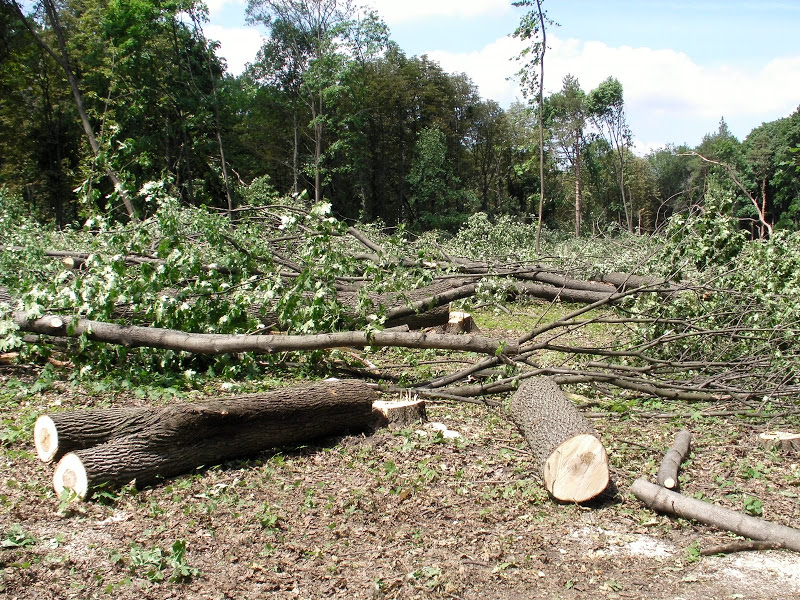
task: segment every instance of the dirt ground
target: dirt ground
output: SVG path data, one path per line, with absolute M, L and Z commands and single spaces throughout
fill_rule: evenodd
M 696 406 L 671 405 L 670 410 L 693 417 L 645 418 L 630 411 L 611 414 L 601 401 L 593 421 L 610 455 L 617 496 L 589 506 L 556 504 L 545 494 L 524 440 L 500 409 L 444 403 L 428 404 L 429 424 L 400 430 L 348 436 L 214 466 L 140 490 L 109 491 L 91 502 L 62 504 L 50 488 L 53 466 L 37 461 L 30 439 L 34 417 L 48 411 L 96 405 L 97 396 L 73 385 L 58 382 L 40 393 L 18 382 L 34 381 L 36 373 L 13 366 L 0 367 L 1 444 L 0 465 L 0 597 L 11 599 L 119 598 L 123 599 L 360 598 L 442 598 L 472 600 L 532 598 L 771 599 L 800 597 L 800 555 L 786 550 L 752 551 L 719 556 L 700 556 L 697 550 L 736 540 L 731 534 L 648 510 L 627 491 L 638 476 L 653 480 L 659 462 L 678 430 L 686 426 L 694 432 L 693 454 L 681 473 L 682 492 L 732 509 L 749 511 L 784 525 L 800 527 L 800 456 L 760 449 L 756 436 L 766 430 L 799 430 L 797 415 L 747 420 L 735 417 L 703 417 Z M 115 405 L 144 405 L 134 392 L 113 394 Z M 430 425 L 438 422 L 459 435 L 452 438 Z

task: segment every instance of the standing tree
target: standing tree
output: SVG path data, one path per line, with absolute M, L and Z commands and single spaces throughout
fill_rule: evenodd
M 564 77 L 562 91 L 551 95 L 548 99 L 552 125 L 553 135 L 560 159 L 573 171 L 574 178 L 575 202 L 574 206 L 575 220 L 575 236 L 581 236 L 583 205 L 582 158 L 584 143 L 584 130 L 586 126 L 587 99 L 577 79 L 570 74 Z
M 270 31 L 271 37 L 262 53 L 263 57 L 271 62 L 265 66 L 273 69 L 278 80 L 298 95 L 299 101 L 303 102 L 310 115 L 309 127 L 312 132 L 312 167 L 314 182 L 314 196 L 316 203 L 322 200 L 323 171 L 322 161 L 325 150 L 325 136 L 330 110 L 330 106 L 340 89 L 342 72 L 349 58 L 348 53 L 343 48 L 349 31 L 353 26 L 354 9 L 350 0 L 249 0 L 247 10 L 248 17 L 251 22 L 264 24 Z
M 41 4 L 49 24 L 56 38 L 57 44 L 56 50 L 43 38 L 36 23 L 24 14 L 17 0 L 11 0 L 18 17 L 28 30 L 38 44 L 59 66 L 65 73 L 73 95 L 84 132 L 96 160 L 101 158 L 101 148 L 84 102 L 83 93 L 81 92 L 79 79 L 73 66 L 73 61 L 67 46 L 67 42 L 64 29 L 61 24 L 59 13 L 54 0 L 41 0 Z M 135 220 L 137 216 L 131 198 L 121 177 L 115 168 L 111 164 L 105 163 L 105 171 L 123 202 L 126 210 L 130 218 Z
M 540 186 L 536 241 L 536 252 L 540 252 L 541 226 L 545 195 L 544 162 L 543 94 L 544 82 L 544 62 L 546 50 L 546 25 L 552 25 L 553 21 L 548 18 L 542 8 L 542 0 L 521 0 L 513 2 L 514 6 L 521 7 L 536 6 L 536 11 L 532 10 L 523 16 L 514 36 L 524 41 L 530 41 L 530 45 L 516 58 L 527 61 L 518 73 L 521 80 L 523 92 L 529 101 L 535 90 L 538 106 L 539 156 L 539 166 Z M 533 69 L 539 67 L 538 77 Z
M 590 92 L 586 100 L 587 111 L 596 126 L 608 140 L 617 157 L 618 181 L 628 231 L 633 232 L 633 221 L 632 208 L 626 196 L 625 183 L 625 167 L 628 156 L 628 148 L 631 143 L 631 132 L 626 119 L 622 85 L 617 79 L 610 77 L 600 83 L 598 87 Z

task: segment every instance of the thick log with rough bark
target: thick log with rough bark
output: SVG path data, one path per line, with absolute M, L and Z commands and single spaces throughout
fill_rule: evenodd
M 251 455 L 272 448 L 309 441 L 321 437 L 366 430 L 374 425 L 373 404 L 378 394 L 369 386 L 359 381 L 326 381 L 299 388 L 286 388 L 266 393 L 237 396 L 228 399 L 199 403 L 182 403 L 147 412 L 135 420 L 129 433 L 118 427 L 107 442 L 65 454 L 56 467 L 52 485 L 58 495 L 67 488 L 83 499 L 99 486 L 117 487 L 135 480 L 137 485 L 146 485 L 155 481 L 188 472 L 200 466 L 209 466 L 227 460 Z M 93 421 L 90 410 L 84 416 L 87 422 Z M 80 437 L 74 430 L 70 437 Z M 74 419 L 70 426 L 78 425 Z
M 663 459 L 657 474 L 657 481 L 659 485 L 669 489 L 675 489 L 678 485 L 678 472 L 681 465 L 688 455 L 691 441 L 691 433 L 687 430 L 682 430 L 676 436 L 673 445 L 666 454 Z
M 34 442 L 38 457 L 44 462 L 58 459 L 68 452 L 86 448 L 103 443 L 113 438 L 140 432 L 146 427 L 152 409 L 138 408 L 107 408 L 63 412 L 40 416 L 36 421 L 34 427 Z
M 631 492 L 648 507 L 654 510 L 690 519 L 755 540 L 774 542 L 782 547 L 800 552 L 800 530 L 750 516 L 683 495 L 642 479 L 637 479 L 631 487 Z
M 610 481 L 607 454 L 590 424 L 566 398 L 556 383 L 546 377 L 536 377 L 525 380 L 511 399 L 510 410 L 512 418 L 524 435 L 535 455 L 547 490 L 557 500 L 569 502 L 585 502 L 594 498 L 606 490 Z

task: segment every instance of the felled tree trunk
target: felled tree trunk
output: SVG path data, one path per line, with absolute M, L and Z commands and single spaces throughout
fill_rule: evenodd
M 154 481 L 188 472 L 195 468 L 257 453 L 267 449 L 370 428 L 375 422 L 372 406 L 378 395 L 371 387 L 359 381 L 329 381 L 298 388 L 288 388 L 261 394 L 244 395 L 212 402 L 179 404 L 139 414 L 128 431 L 124 426 L 108 427 L 110 435 L 106 442 L 65 454 L 56 467 L 52 485 L 58 495 L 67 488 L 83 499 L 99 486 L 117 487 L 135 480 L 137 485 L 146 485 Z M 70 439 L 81 439 L 80 415 L 70 422 Z M 89 423 L 97 419 L 90 411 L 85 411 L 84 422 Z
M 45 462 L 58 459 L 68 452 L 91 447 L 105 442 L 114 438 L 141 432 L 148 424 L 152 409 L 138 408 L 107 408 L 55 413 L 41 416 L 36 420 L 34 427 L 34 443 L 39 459 Z
M 544 376 L 525 380 L 511 399 L 510 410 L 512 418 L 524 435 L 536 457 L 546 489 L 555 499 L 566 502 L 585 502 L 599 495 L 608 487 L 610 480 L 607 453 L 589 423 L 567 399 L 556 383 Z
M 559 300 L 563 302 L 583 303 L 588 304 L 608 300 L 615 292 L 613 289 L 609 291 L 592 291 L 580 289 L 564 288 L 560 288 L 552 285 L 541 283 L 536 283 L 518 282 L 515 287 L 516 292 L 520 295 L 527 296 L 549 300 Z

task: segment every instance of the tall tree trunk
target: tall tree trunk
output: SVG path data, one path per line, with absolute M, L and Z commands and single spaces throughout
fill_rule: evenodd
M 536 249 L 537 255 L 540 251 L 540 241 L 545 195 L 544 164 L 544 142 L 543 119 L 543 97 L 544 75 L 544 62 L 546 50 L 546 33 L 545 22 L 541 5 L 541 0 L 536 0 L 538 14 L 542 36 L 542 48 L 539 62 L 540 68 L 539 83 L 538 106 L 539 157 L 540 194 L 539 196 L 538 215 L 536 235 Z
M 580 132 L 577 132 L 574 149 L 575 155 L 575 234 L 577 238 L 581 235 L 582 215 L 582 169 L 580 151 Z
M 628 233 L 633 233 L 633 208 L 625 193 L 624 162 L 624 146 L 621 142 L 618 146 L 617 153 L 620 161 L 619 168 L 619 181 L 621 196 L 625 213 Z
M 100 146 L 96 137 L 85 107 L 77 78 L 72 67 L 63 30 L 53 0 L 41 0 L 47 15 L 57 39 L 60 55 L 55 52 L 41 37 L 22 11 L 16 0 L 12 0 L 16 13 L 35 40 L 38 45 L 48 53 L 65 72 L 73 94 L 84 131 L 95 158 L 100 156 Z M 136 220 L 137 216 L 131 200 L 119 175 L 110 165 L 105 165 L 105 172 L 114 185 L 115 190 L 119 193 L 127 212 L 131 219 Z
M 296 99 L 292 101 L 293 109 L 293 155 L 292 166 L 293 184 L 292 189 L 295 196 L 298 194 L 298 179 L 299 157 L 299 142 L 298 117 Z

